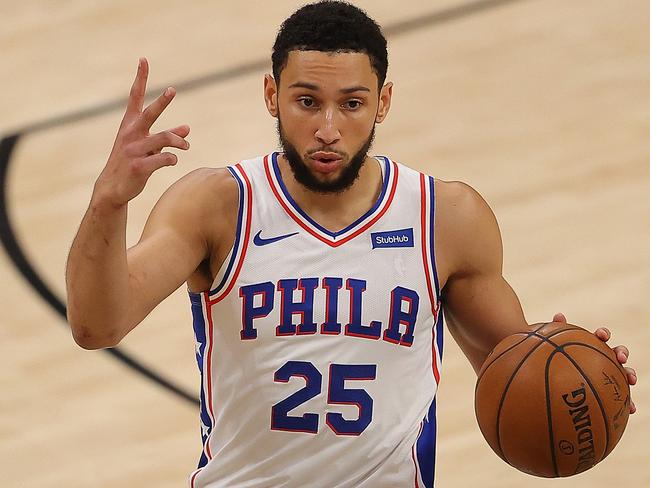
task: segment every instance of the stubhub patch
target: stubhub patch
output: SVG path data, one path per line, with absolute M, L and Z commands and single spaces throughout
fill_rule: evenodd
M 406 247 L 414 247 L 413 228 L 406 228 L 408 229 L 392 230 L 393 231 L 377 232 L 371 233 L 372 248 L 383 248 Z

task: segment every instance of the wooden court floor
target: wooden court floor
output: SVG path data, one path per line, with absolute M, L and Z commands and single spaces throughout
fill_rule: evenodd
M 627 343 L 641 382 L 632 392 L 639 411 L 634 415 L 620 444 L 606 461 L 581 476 L 559 481 L 540 480 L 518 473 L 495 456 L 480 435 L 473 412 L 474 374 L 451 338 L 447 336 L 439 400 L 437 487 L 650 487 L 650 356 L 650 28 L 650 3 L 644 0 L 529 0 L 482 3 L 483 10 L 470 1 L 415 1 L 358 1 L 389 33 L 390 78 L 395 84 L 393 106 L 387 121 L 379 127 L 374 150 L 443 179 L 464 180 L 478 189 L 492 206 L 500 223 L 505 247 L 505 275 L 519 295 L 529 322 L 547 321 L 560 310 L 573 322 L 591 329 L 607 324 L 615 333 L 611 344 Z M 64 266 L 69 246 L 86 206 L 94 182 L 108 155 L 139 56 L 149 57 L 152 90 L 177 85 L 180 94 L 157 126 L 192 125 L 191 148 L 177 167 L 158 172 L 130 208 L 128 240 L 134 244 L 150 208 L 165 188 L 189 170 L 202 166 L 221 166 L 277 148 L 274 124 L 262 102 L 262 79 L 277 26 L 301 2 L 249 0 L 230 2 L 27 0 L 1 5 L 0 133 L 7 171 L 3 189 L 7 212 L 21 251 L 52 296 L 49 304 L 19 272 L 9 253 L 0 252 L 2 280 L 0 327 L 0 487 L 183 487 L 201 452 L 197 406 L 152 382 L 106 353 L 80 350 L 53 304 L 64 299 Z M 180 288 L 124 340 L 120 350 L 194 396 L 199 388 L 186 290 Z

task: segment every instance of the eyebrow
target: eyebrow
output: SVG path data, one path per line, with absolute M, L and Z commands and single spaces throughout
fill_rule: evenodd
M 303 88 L 315 91 L 319 91 L 321 89 L 316 85 L 311 83 L 303 82 L 295 82 L 288 87 L 291 88 Z M 370 88 L 360 85 L 354 86 L 338 90 L 342 93 L 347 94 L 359 91 L 363 91 L 370 92 Z

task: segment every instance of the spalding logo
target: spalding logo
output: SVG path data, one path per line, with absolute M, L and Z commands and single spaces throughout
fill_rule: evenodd
M 586 392 L 584 383 L 580 388 L 563 395 L 562 398 L 569 409 L 568 413 L 571 415 L 574 428 L 577 434 L 578 456 L 578 463 L 576 467 L 576 474 L 592 467 L 595 463 L 595 456 L 593 434 L 591 427 L 591 419 L 589 413 L 589 405 L 585 404 L 586 400 Z

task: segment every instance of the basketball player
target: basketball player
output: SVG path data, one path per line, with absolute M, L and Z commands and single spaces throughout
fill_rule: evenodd
M 201 169 L 190 173 L 166 191 L 152 211 L 138 244 L 126 250 L 125 235 L 128 202 L 139 194 L 154 171 L 177 163 L 177 157 L 164 148 L 189 149 L 187 124 L 151 135 L 150 128 L 176 94 L 172 87 L 143 109 L 149 64 L 141 58 L 123 119 L 106 166 L 95 183 L 92 199 L 71 249 L 67 268 L 68 316 L 76 342 L 86 349 L 113 347 L 167 296 L 186 281 L 189 291 L 197 344 L 196 355 L 202 377 L 200 418 L 203 444 L 198 469 L 190 475 L 191 487 L 429 487 L 433 485 L 436 429 L 436 391 L 440 376 L 443 308 L 450 331 L 477 372 L 493 347 L 506 336 L 529 329 L 515 293 L 502 276 L 502 249 L 499 229 L 491 210 L 478 193 L 464 183 L 439 181 L 383 156 L 368 157 L 376 124 L 384 121 L 390 109 L 393 84 L 384 82 L 388 65 L 386 41 L 376 23 L 351 4 L 330 1 L 304 6 L 283 23 L 272 51 L 273 74 L 264 77 L 264 97 L 269 114 L 277 119 L 282 151 L 240 162 L 224 169 Z M 621 364 L 627 362 L 628 350 L 623 345 L 614 349 Z M 627 367 L 629 384 L 636 383 L 636 373 Z M 609 330 L 595 331 L 606 342 Z M 567 320 L 559 313 L 553 320 Z

